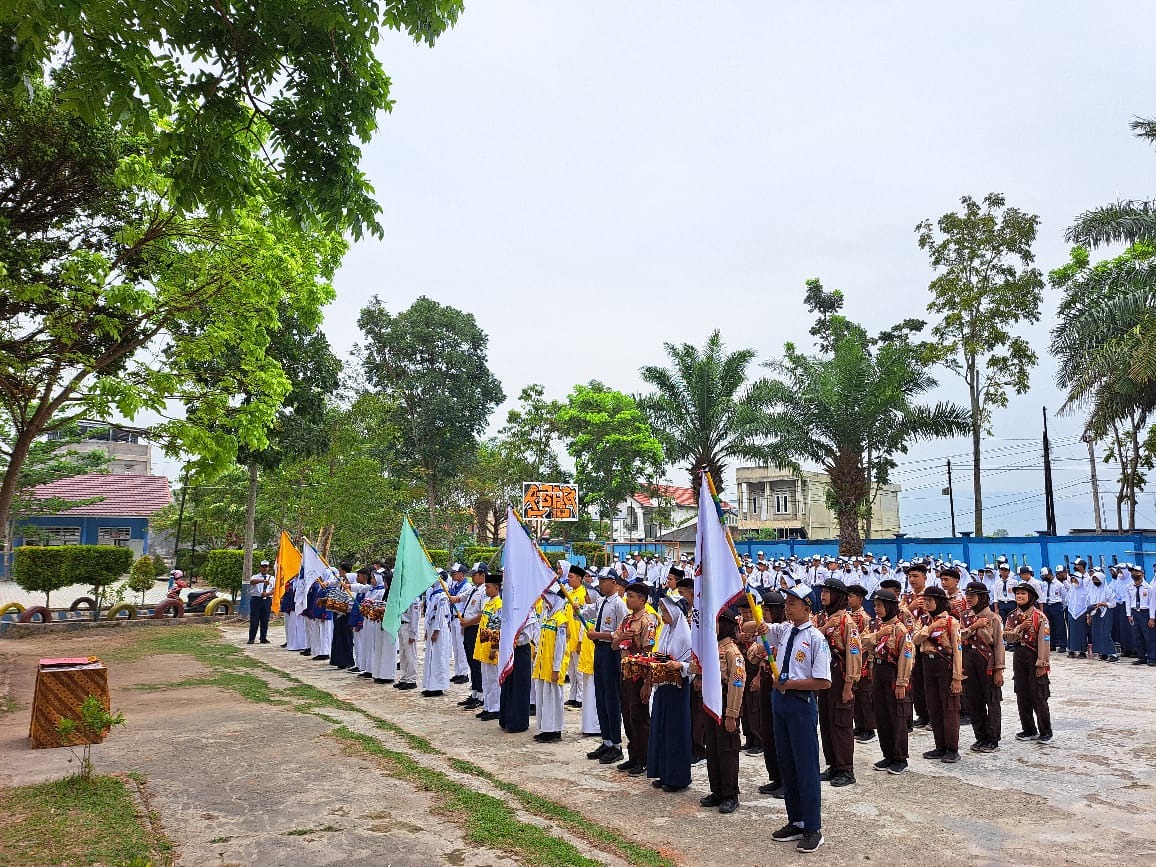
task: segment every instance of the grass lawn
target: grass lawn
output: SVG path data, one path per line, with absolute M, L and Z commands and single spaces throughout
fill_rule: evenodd
M 126 781 L 111 776 L 95 776 L 86 781 L 74 776 L 50 782 L 0 790 L 0 865 L 160 865 L 169 863 L 170 843 L 155 834 L 147 820 L 137 816 L 137 805 L 131 796 Z

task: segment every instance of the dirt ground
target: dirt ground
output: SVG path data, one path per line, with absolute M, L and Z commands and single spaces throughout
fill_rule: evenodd
M 466 844 L 457 825 L 429 813 L 429 796 L 347 755 L 324 734 L 333 726 L 319 718 L 256 703 L 216 688 L 139 691 L 131 685 L 163 683 L 198 673 L 199 663 L 171 656 L 111 666 L 113 706 L 126 714 L 129 723 L 95 751 L 98 770 L 143 772 L 154 804 L 183 864 L 505 864 L 510 858 Z M 1156 791 L 1156 670 L 1062 658 L 1054 667 L 1052 709 L 1057 737 L 1051 745 L 1019 744 L 1011 737 L 1018 728 L 1011 684 L 1005 690 L 1003 748 L 992 755 L 964 752 L 961 764 L 950 766 L 914 758 L 909 774 L 895 778 L 869 769 L 878 756 L 877 743 L 856 746 L 857 785 L 838 790 L 823 787 L 824 863 L 1017 864 L 1156 864 L 1150 817 Z M 247 647 L 240 627 L 226 627 L 223 636 L 258 659 L 425 738 L 440 750 L 589 816 L 686 864 L 776 864 L 798 857 L 791 847 L 773 843 L 768 835 L 784 821 L 783 802 L 757 795 L 756 787 L 766 779 L 761 757 L 741 757 L 742 807 L 730 817 L 697 806 L 706 789 L 704 765 L 694 768 L 692 789 L 672 795 L 656 793 L 645 778 L 632 778 L 584 759 L 594 740 L 578 737 L 578 712 L 567 713 L 568 730 L 562 743 L 539 745 L 528 734 L 508 735 L 456 708 L 465 686 L 437 699 L 394 690 L 278 648 L 279 629 L 273 644 Z M 0 785 L 32 782 L 68 773 L 63 750 L 28 750 L 26 737 L 36 658 L 45 655 L 98 654 L 131 636 L 70 637 L 53 641 L 0 641 L 0 691 L 13 695 L 19 708 L 0 716 Z M 390 750 L 409 751 L 404 741 L 386 732 L 373 731 Z M 371 731 L 363 716 L 333 713 L 354 730 Z M 911 748 L 913 757 L 930 747 L 930 734 L 916 733 Z M 442 757 L 419 755 L 420 762 L 445 770 Z M 587 846 L 583 853 L 615 864 Z M 476 778 L 467 778 L 479 790 L 492 791 Z

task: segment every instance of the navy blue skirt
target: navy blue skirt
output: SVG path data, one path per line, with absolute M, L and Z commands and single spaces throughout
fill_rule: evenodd
M 531 684 L 532 662 L 530 644 L 515 646 L 512 669 L 500 689 L 499 720 L 500 727 L 507 732 L 523 732 L 529 728 L 529 710 L 531 702 Z
M 647 777 L 658 778 L 664 784 L 675 787 L 687 787 L 691 781 L 691 732 L 690 681 L 684 677 L 680 685 L 662 684 L 654 686 L 647 760 Z

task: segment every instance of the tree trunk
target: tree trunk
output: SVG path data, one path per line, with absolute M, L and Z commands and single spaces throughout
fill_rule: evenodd
M 1141 446 L 1138 437 L 1139 424 L 1133 412 L 1131 419 L 1132 423 L 1130 432 L 1131 450 L 1129 462 L 1128 485 L 1129 490 L 1128 511 L 1128 530 L 1133 533 L 1136 529 L 1137 487 Z
M 983 536 L 983 513 L 980 446 L 981 436 L 981 410 L 978 396 L 973 387 L 971 397 L 972 423 L 973 475 L 974 524 L 975 537 Z
M 431 472 L 428 477 L 427 482 L 427 494 L 428 524 L 426 532 L 427 544 L 436 546 L 434 531 L 436 493 Z
M 258 485 L 258 465 L 254 462 L 250 462 L 248 469 L 249 474 L 244 533 L 243 553 L 242 581 L 247 582 L 253 573 L 253 551 L 255 539 L 255 514 Z
M 12 444 L 8 464 L 0 488 L 0 531 L 4 536 L 0 548 L 6 561 L 10 553 L 14 527 L 11 519 L 11 509 L 20 477 L 32 444 L 36 437 L 31 426 L 21 433 Z
M 839 550 L 842 555 L 853 556 L 860 556 L 863 551 L 863 541 L 859 528 L 859 515 L 856 509 L 844 507 L 837 510 L 837 517 L 839 525 Z

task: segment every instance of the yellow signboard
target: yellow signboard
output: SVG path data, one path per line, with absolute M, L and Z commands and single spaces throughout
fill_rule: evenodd
M 523 482 L 522 516 L 525 520 L 578 521 L 579 513 L 578 486 L 573 484 L 542 482 Z

